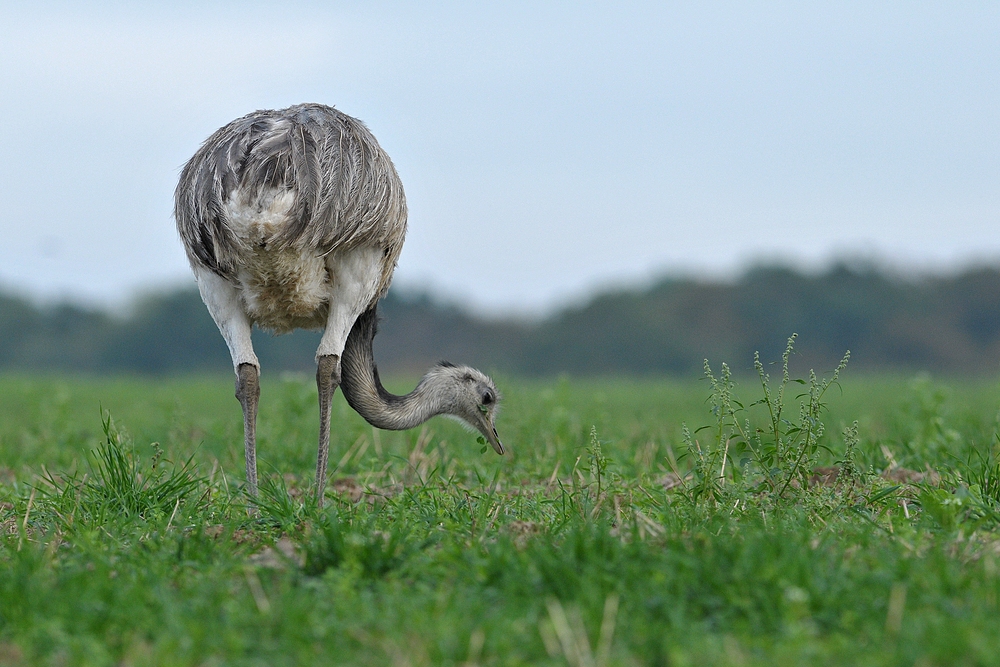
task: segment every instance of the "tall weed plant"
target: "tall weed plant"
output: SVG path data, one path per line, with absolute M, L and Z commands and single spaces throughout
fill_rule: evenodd
M 690 495 L 695 500 L 707 498 L 722 500 L 727 483 L 740 482 L 750 491 L 764 491 L 782 498 L 792 489 L 804 488 L 818 460 L 826 428 L 822 419 L 827 391 L 838 382 L 850 359 L 849 350 L 829 378 L 819 378 L 813 370 L 809 370 L 808 379 L 792 378 L 789 372 L 789 362 L 797 335 L 793 334 L 788 340 L 782 358 L 781 379 L 775 385 L 756 352 L 754 363 L 761 391 L 760 398 L 746 405 L 735 395 L 736 384 L 727 363 L 722 363 L 720 373 L 716 376 L 706 358 L 703 372 L 711 387 L 710 406 L 716 423 L 698 428 L 693 434 L 684 426 L 683 435 L 688 457 L 693 461 L 690 481 L 686 484 Z M 705 430 L 709 436 L 704 443 L 695 435 Z M 790 390 L 796 386 L 803 387 L 799 394 L 790 397 Z

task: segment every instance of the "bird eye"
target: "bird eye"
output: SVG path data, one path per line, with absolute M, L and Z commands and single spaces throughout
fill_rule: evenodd
M 494 395 L 491 391 L 487 391 L 483 394 L 482 401 L 483 405 L 489 405 L 493 403 L 495 399 Z

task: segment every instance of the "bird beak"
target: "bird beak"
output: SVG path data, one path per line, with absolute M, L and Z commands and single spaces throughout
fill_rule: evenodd
M 497 454 L 501 455 L 505 454 L 505 450 L 500 440 L 496 430 L 492 425 L 485 425 L 481 430 L 486 439 Z

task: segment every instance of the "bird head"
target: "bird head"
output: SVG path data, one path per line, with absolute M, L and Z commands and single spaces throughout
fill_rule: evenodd
M 429 373 L 435 376 L 439 383 L 448 387 L 447 414 L 458 419 L 481 434 L 497 453 L 502 455 L 506 452 L 495 429 L 495 421 L 501 397 L 492 379 L 477 369 L 466 366 L 456 366 L 443 361 Z

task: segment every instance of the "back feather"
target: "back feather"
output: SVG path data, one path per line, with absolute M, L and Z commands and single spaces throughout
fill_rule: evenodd
M 341 248 L 367 244 L 384 247 L 388 274 L 384 281 L 386 287 L 402 246 L 406 227 L 406 205 L 402 185 L 391 161 L 363 123 L 330 107 L 314 104 L 303 104 L 280 110 L 257 111 L 224 126 L 209 137 L 183 169 L 175 194 L 175 214 L 178 230 L 192 264 L 203 266 L 226 278 L 235 279 L 241 255 L 251 249 L 232 229 L 225 207 L 235 196 L 241 205 L 260 208 L 264 199 L 282 190 L 294 193 L 293 203 L 283 227 L 269 243 L 327 254 Z

